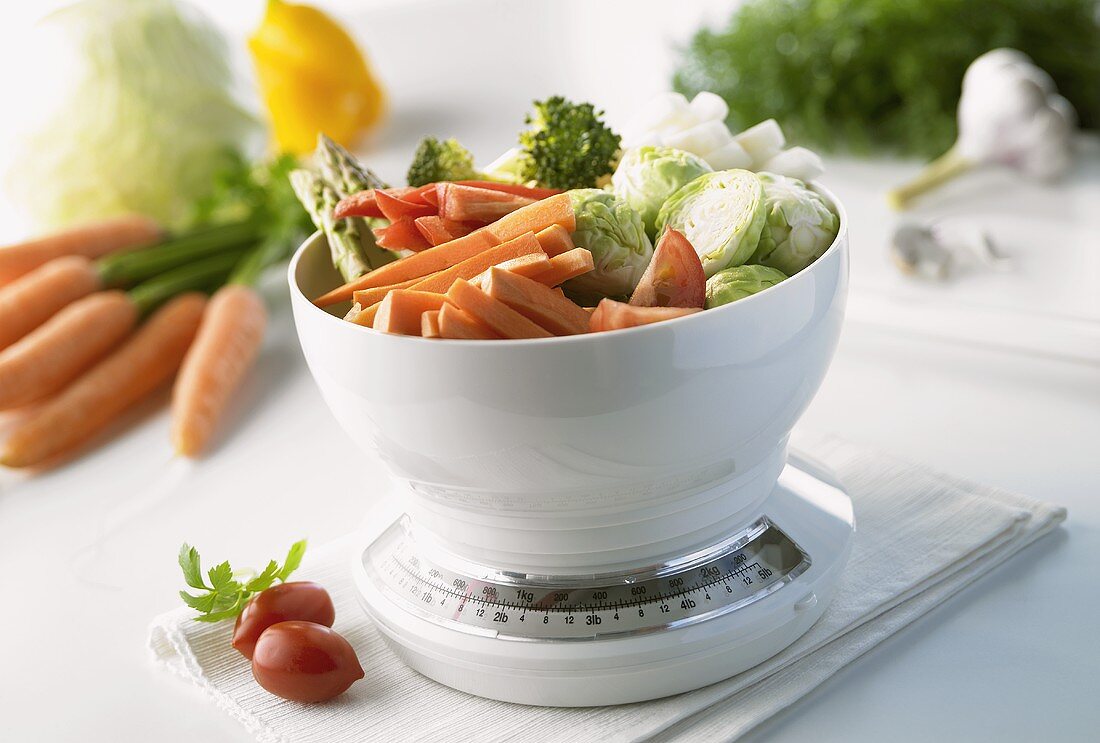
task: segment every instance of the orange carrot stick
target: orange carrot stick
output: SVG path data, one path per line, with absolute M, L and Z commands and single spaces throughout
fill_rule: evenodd
M 484 289 L 488 294 L 555 335 L 571 335 L 589 332 L 589 316 L 578 305 L 561 295 L 559 291 L 531 279 L 496 268 L 491 268 Z
M 550 258 L 550 269 L 533 277 L 538 281 L 548 286 L 557 286 L 570 279 L 588 272 L 594 268 L 594 263 L 591 252 L 582 248 L 577 248 Z
M 436 338 L 441 337 L 441 332 L 439 322 L 439 315 L 441 310 L 434 310 L 432 311 L 425 311 L 421 316 L 421 336 L 428 338 Z
M 183 362 L 173 390 L 173 407 L 172 440 L 177 453 L 190 457 L 196 456 L 206 448 L 229 401 L 258 355 L 266 326 L 267 314 L 263 300 L 254 289 L 240 284 L 231 284 L 218 290 L 207 305 L 198 333 Z
M 43 323 L 68 304 L 101 288 L 101 279 L 92 262 L 87 258 L 80 256 L 68 256 L 53 260 L 0 289 L 0 349 L 4 349 Z
M 527 232 L 537 232 L 557 223 L 571 233 L 576 229 L 576 223 L 570 197 L 563 193 L 533 203 L 507 215 L 492 224 L 466 235 L 383 266 L 337 288 L 314 300 L 315 305 L 323 307 L 352 299 L 354 291 L 397 283 L 443 270 L 493 246 L 516 238 Z
M 53 457 L 69 451 L 101 431 L 120 414 L 158 388 L 177 370 L 198 329 L 206 302 L 202 295 L 192 293 L 179 296 L 160 309 L 123 345 L 17 426 L 0 451 L 0 464 L 10 467 L 26 467 L 40 464 Z
M 353 301 L 361 305 L 361 309 L 382 301 L 389 292 L 393 290 L 409 288 L 415 284 L 424 280 L 418 277 L 401 283 L 355 291 L 353 295 Z
M 443 295 L 436 293 L 408 290 L 394 290 L 389 293 L 379 306 L 373 324 L 373 328 L 382 332 L 419 336 L 422 328 L 421 315 L 426 312 L 440 309 L 445 301 Z
M 439 325 L 441 337 L 449 339 L 478 340 L 490 340 L 499 339 L 500 336 L 465 312 L 450 304 L 444 304 L 439 312 Z
M 551 337 L 551 333 L 504 304 L 466 281 L 459 279 L 447 293 L 446 300 L 463 310 L 504 338 L 530 338 Z
M 568 230 L 557 223 L 538 232 L 536 236 L 545 253 L 551 258 L 575 249 L 575 245 Z
M 0 410 L 36 402 L 60 390 L 105 356 L 128 336 L 138 321 L 138 309 L 126 294 L 118 291 L 96 293 L 68 305 L 42 325 L 0 353 Z
M 526 233 L 514 239 L 488 249 L 455 265 L 450 268 L 427 277 L 409 287 L 413 290 L 445 293 L 457 279 L 471 279 L 496 264 L 522 256 L 536 254 L 543 255 L 540 246 L 533 233 Z
M 0 247 L 0 285 L 8 283 L 54 259 L 69 255 L 81 255 L 91 260 L 114 252 L 152 245 L 162 237 L 161 228 L 153 221 L 145 217 L 133 215 L 87 224 L 72 229 L 20 243 Z
M 539 252 L 521 256 L 498 263 L 468 281 L 483 290 L 490 271 L 494 268 L 524 276 L 532 277 L 550 270 L 550 259 L 543 253 Z
M 591 332 L 598 332 L 630 328 L 677 318 L 702 311 L 702 308 L 664 307 L 647 307 L 631 305 L 608 299 L 602 299 L 589 318 Z

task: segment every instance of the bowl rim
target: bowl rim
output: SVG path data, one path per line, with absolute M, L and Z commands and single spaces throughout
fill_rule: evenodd
M 607 334 L 603 333 L 591 333 L 545 338 L 478 340 L 431 338 L 378 332 L 371 328 L 349 322 L 318 307 L 309 299 L 298 285 L 296 274 L 302 257 L 307 249 L 323 235 L 318 229 L 304 240 L 291 257 L 287 271 L 287 278 L 292 297 L 308 306 L 308 310 L 325 316 L 328 321 L 339 323 L 346 330 L 364 332 L 373 337 L 385 338 L 394 342 L 453 346 L 459 344 L 464 347 L 512 348 L 534 344 L 545 345 L 560 343 L 582 343 Z M 815 266 L 833 253 L 841 250 L 841 246 L 847 242 L 848 216 L 843 204 L 832 192 L 815 181 L 807 181 L 807 186 L 828 200 L 835 210 L 839 220 L 838 232 L 830 246 L 806 268 L 783 281 L 754 294 L 716 308 L 645 325 L 609 331 L 616 337 L 659 331 L 672 325 L 692 321 L 699 315 L 735 311 L 760 297 L 780 291 L 792 291 L 793 283 L 807 278 Z

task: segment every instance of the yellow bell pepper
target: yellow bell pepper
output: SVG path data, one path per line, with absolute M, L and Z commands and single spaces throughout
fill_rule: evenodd
M 249 46 L 255 65 L 262 95 L 270 115 L 275 145 L 278 150 L 302 155 L 314 149 L 318 133 L 323 132 L 345 146 L 353 147 L 364 132 L 381 117 L 385 107 L 384 93 L 354 39 L 332 18 L 316 8 L 274 0 L 268 0 L 264 19 L 249 40 Z

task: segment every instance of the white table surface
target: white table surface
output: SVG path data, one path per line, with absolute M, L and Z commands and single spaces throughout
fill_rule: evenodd
M 36 477 L 0 471 L 0 741 L 247 741 L 245 731 L 206 701 L 198 690 L 152 667 L 144 643 L 148 619 L 178 603 L 177 545 L 188 540 L 209 557 L 257 565 L 303 535 L 318 545 L 352 529 L 382 490 L 383 470 L 376 458 L 356 451 L 334 424 L 302 362 L 280 276 L 267 286 L 273 320 L 262 358 L 235 406 L 225 435 L 214 455 L 193 464 L 171 458 L 163 400 L 147 406 L 81 459 Z M 1100 564 L 1100 367 L 967 343 L 947 343 L 896 331 L 866 315 L 851 317 L 828 378 L 803 422 L 946 470 L 1065 505 L 1071 514 L 1065 527 L 860 660 L 755 736 L 777 741 L 977 740 L 1093 740 L 1100 729 L 1100 642 L 1097 637 L 1100 594 L 1095 577 Z M 617 84 L 610 99 L 598 92 L 606 83 L 576 61 L 557 71 L 533 63 L 521 71 L 500 69 L 500 85 L 477 85 L 470 60 L 434 76 L 427 65 L 403 71 L 411 10 L 386 6 L 355 19 L 394 94 L 394 116 L 372 145 L 368 159 L 394 180 L 420 133 L 455 134 L 486 158 L 511 137 L 529 97 L 556 92 L 599 98 L 615 116 L 634 98 L 660 86 L 670 62 L 649 60 L 632 73 L 621 56 L 593 48 L 590 55 Z M 1035 250 L 1080 250 L 1092 294 L 1075 285 L 1046 293 L 1051 303 L 1075 296 L 1079 313 L 1095 316 L 1098 216 L 1086 207 L 1099 189 L 1094 162 L 1059 193 L 1007 185 L 974 207 L 1018 216 L 1006 237 L 1027 264 Z M 913 170 L 912 164 L 833 161 L 827 182 L 848 205 L 853 231 L 853 306 L 896 281 L 883 258 L 884 241 L 896 219 L 883 206 L 880 189 Z M 504 49 L 552 44 L 554 30 L 571 21 L 545 8 L 495 4 L 484 31 L 489 37 L 541 13 L 545 35 L 502 41 Z M 1027 306 L 1018 289 L 1027 284 L 1027 273 L 990 288 L 987 276 L 960 280 L 950 291 L 977 287 L 1006 306 Z M 469 47 L 447 39 L 460 11 L 439 5 L 418 43 Z M 1077 206 L 1059 220 L 1032 208 L 1053 193 L 1066 195 Z M 651 27 L 655 9 L 647 5 L 623 25 L 634 30 Z M 901 290 L 929 303 L 927 288 L 895 284 Z M 0 435 L 11 420 L 0 416 Z

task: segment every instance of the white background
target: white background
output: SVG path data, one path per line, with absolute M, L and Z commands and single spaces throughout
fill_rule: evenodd
M 1080 360 L 1095 357 L 1100 245 L 1100 160 L 1094 151 L 1067 184 L 1044 190 L 996 172 L 958 185 L 923 213 L 987 229 L 1018 259 L 1012 274 L 964 276 L 945 288 L 916 285 L 893 274 L 884 247 L 896 219 L 883 205 L 882 190 L 914 170 L 916 164 L 831 159 L 825 182 L 844 200 L 852 219 L 853 287 L 850 318 L 833 369 L 803 423 L 960 474 L 1066 505 L 1071 513 L 1066 527 L 862 659 L 758 735 L 768 740 L 1091 740 L 1100 728 L 1100 644 L 1096 638 L 1100 557 L 1100 367 Z M 382 489 L 382 465 L 347 442 L 325 409 L 300 356 L 280 275 L 266 286 L 273 319 L 260 363 L 239 398 L 215 454 L 196 463 L 172 459 L 162 399 L 143 408 L 79 460 L 35 477 L 0 471 L 0 741 L 246 741 L 248 736 L 195 690 L 152 667 L 143 643 L 150 617 L 175 605 L 180 581 L 174 553 L 185 539 L 211 557 L 258 565 L 303 535 L 318 545 L 353 528 Z M 399 181 L 409 151 L 424 132 L 458 136 L 484 161 L 510 143 L 530 99 L 557 92 L 598 101 L 619 121 L 641 97 L 663 88 L 673 61 L 667 49 L 715 4 L 678 3 L 351 2 L 331 3 L 356 30 L 392 93 L 393 115 L 365 147 L 364 157 L 386 176 Z M 261 3 L 204 1 L 233 34 L 254 24 Z M 49 3 L 0 9 L 0 42 L 17 38 L 22 24 Z M 0 233 L 11 236 L 22 230 L 10 206 L 0 204 Z M 3 75 L 17 74 L 15 47 L 0 43 Z M 12 420 L 0 415 L 0 435 Z

